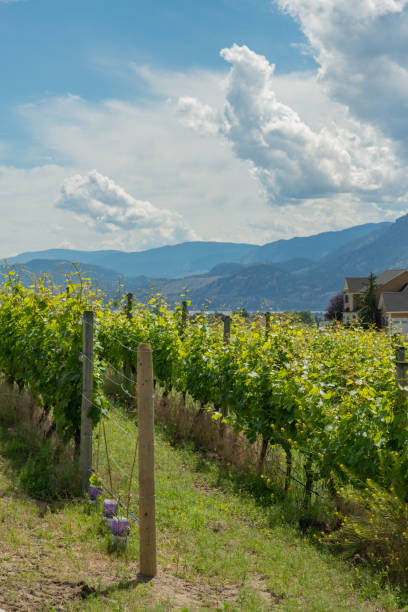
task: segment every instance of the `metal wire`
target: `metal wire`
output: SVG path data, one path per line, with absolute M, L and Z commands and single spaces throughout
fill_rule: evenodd
M 300 485 L 306 489 L 307 488 L 306 484 L 302 482 L 298 479 L 292 475 L 290 473 L 289 478 L 292 480 L 296 482 Z M 318 492 L 310 488 L 310 492 L 321 498 L 328 499 L 330 499 L 322 495 Z M 273 468 L 278 470 L 283 473 L 287 477 L 288 475 L 285 470 L 277 466 L 273 466 Z
M 114 458 L 112 454 L 111 454 L 110 458 L 111 460 L 114 464 L 123 477 L 127 479 L 131 479 L 130 478 L 129 474 L 125 471 L 123 469 Z
M 128 437 L 133 441 L 134 439 L 130 432 L 129 432 L 120 425 L 117 420 L 113 419 L 111 419 L 108 421 L 117 427 Z
M 123 383 L 120 385 L 122 390 L 125 394 L 133 399 L 137 400 L 137 396 L 134 395 L 129 392 L 123 385 Z
M 104 359 L 103 361 L 115 372 L 123 378 L 128 381 L 132 383 L 136 383 L 136 381 L 135 380 L 128 377 L 122 372 L 116 368 L 108 361 Z
M 137 354 L 139 350 L 139 348 L 135 349 L 122 343 L 121 340 L 111 333 L 107 333 L 107 334 L 111 339 L 115 340 L 118 344 L 124 348 L 129 351 Z M 89 322 L 85 321 L 83 321 L 84 324 L 94 329 L 95 327 L 90 324 Z M 160 350 L 151 348 L 150 350 L 153 352 Z

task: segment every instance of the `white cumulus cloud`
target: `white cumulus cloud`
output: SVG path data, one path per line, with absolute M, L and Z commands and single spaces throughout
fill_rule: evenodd
M 181 119 L 182 123 L 198 132 L 213 134 L 216 134 L 219 130 L 219 122 L 215 111 L 211 106 L 200 103 L 195 97 L 181 97 L 178 102 L 178 112 Z
M 238 157 L 251 163 L 252 172 L 260 181 L 270 202 L 279 205 L 348 193 L 352 193 L 362 199 L 388 201 L 395 196 L 396 182 L 398 191 L 406 190 L 406 184 L 401 184 L 403 173 L 392 147 L 392 142 L 379 135 L 371 125 L 354 122 L 349 118 L 347 127 L 332 123 L 319 129 L 312 129 L 293 108 L 279 101 L 274 88 L 274 65 L 269 63 L 267 59 L 244 46 L 234 45 L 221 51 L 222 57 L 232 65 L 228 78 L 223 118 L 219 122 L 218 129 L 232 145 L 234 151 Z M 213 124 L 201 119 L 210 117 L 214 122 L 216 115 L 206 104 L 200 109 L 200 102 L 193 98 L 181 98 L 178 105 L 183 109 L 183 121 L 192 127 L 213 134 L 217 131 Z
M 333 165 L 338 178 L 326 177 L 319 164 L 318 154 L 309 160 L 298 137 L 289 145 L 288 171 L 276 164 L 276 178 L 264 171 L 273 169 L 274 156 L 285 159 L 288 136 L 283 129 L 280 137 L 269 135 L 262 117 L 268 115 L 266 101 L 257 100 L 256 86 L 242 93 L 249 114 L 254 116 L 254 130 L 248 136 L 238 124 L 233 126 L 236 143 L 232 140 L 232 116 L 239 117 L 240 92 L 228 76 L 235 66 L 225 63 L 225 69 L 215 72 L 194 70 L 181 73 L 145 67 L 137 72 L 152 92 L 151 101 L 110 99 L 96 102 L 72 95 L 44 98 L 19 107 L 20 120 L 32 138 L 33 146 L 27 151 L 30 164 L 39 165 L 38 159 L 47 160 L 47 164 L 27 173 L 24 169 L 0 168 L 0 211 L 5 221 L 0 228 L 3 255 L 9 255 L 29 249 L 50 248 L 68 239 L 77 248 L 138 250 L 170 242 L 162 231 L 146 229 L 96 231 L 89 214 L 80 215 L 88 223 L 78 223 L 78 212 L 70 214 L 54 205 L 64 180 L 78 174 L 86 179 L 90 168 L 94 168 L 141 201 L 152 202 L 157 209 L 174 211 L 205 240 L 221 240 L 262 243 L 281 238 L 346 227 L 354 224 L 395 218 L 407 209 L 404 187 L 408 176 L 403 163 L 394 154 L 392 140 L 386 138 L 373 126 L 351 117 L 346 105 L 334 101 L 324 83 L 313 72 L 280 74 L 270 72 L 264 94 L 276 97 L 274 103 L 288 108 L 305 142 L 326 142 L 325 132 L 337 144 L 325 156 Z M 249 139 L 241 158 L 238 153 L 241 136 Z M 338 146 L 350 156 L 338 163 L 336 150 Z M 251 62 L 244 77 L 259 79 L 259 71 L 253 75 Z M 190 103 L 194 122 L 186 127 Z M 51 219 L 53 229 L 43 232 Z M 349 185 L 352 192 L 340 192 Z M 203 114 L 196 105 L 204 104 Z M 49 171 L 51 162 L 56 171 Z M 16 236 L 15 227 L 22 230 Z M 181 97 L 183 108 L 177 102 Z
M 334 98 L 346 105 L 356 117 L 380 127 L 385 134 L 400 142 L 407 152 L 406 140 L 408 135 L 408 66 L 407 62 L 408 16 L 408 0 L 302 0 L 274 0 L 277 5 L 297 19 L 310 44 L 311 52 L 320 66 L 319 77 Z
M 165 243 L 169 244 L 198 238 L 194 231 L 185 223 L 181 215 L 177 212 L 159 208 L 152 205 L 149 201 L 137 200 L 111 179 L 94 170 L 85 176 L 78 174 L 67 178 L 62 185 L 60 195 L 56 203 L 57 208 L 73 212 L 79 218 L 84 221 L 98 232 L 107 233 L 118 231 L 123 232 L 129 232 L 133 238 L 136 236 L 139 245 L 152 246 Z

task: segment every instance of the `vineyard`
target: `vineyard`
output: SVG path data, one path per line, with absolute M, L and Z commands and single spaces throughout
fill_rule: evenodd
M 86 490 L 90 466 L 110 498 L 117 499 L 127 516 L 138 522 L 136 499 L 143 500 L 141 485 L 134 482 L 137 444 L 134 432 L 138 354 L 141 343 L 148 343 L 152 350 L 156 396 L 184 420 L 186 405 L 191 407 L 185 440 L 206 422 L 211 424 L 209 443 L 202 448 L 213 451 L 220 441 L 225 445 L 232 444 L 231 457 L 239 444 L 256 453 L 243 468 L 264 488 L 263 499 L 271 508 L 280 499 L 298 499 L 304 517 L 318 506 L 333 514 L 316 541 L 326 540 L 330 546 L 342 538 L 357 550 L 378 551 L 386 576 L 406 585 L 408 557 L 406 553 L 408 469 L 408 408 L 403 340 L 371 329 L 306 326 L 287 314 L 225 317 L 205 314 L 188 315 L 186 301 L 173 311 L 159 295 L 147 304 L 133 304 L 130 294 L 119 303 L 106 303 L 102 294 L 92 292 L 86 278 L 58 290 L 45 277 L 26 289 L 12 271 L 0 292 L 0 374 L 9 389 L 17 389 L 37 413 L 32 425 L 40 425 L 46 442 L 54 437 L 59 443 L 52 458 L 58 463 L 66 450 L 72 453 L 74 467 L 81 476 L 82 491 Z M 30 494 L 41 499 L 65 496 L 74 481 L 68 472 L 59 490 L 50 488 L 46 477 L 50 461 L 46 451 L 37 469 L 28 468 L 31 458 L 16 439 L 7 443 L 14 455 L 28 456 L 24 482 Z M 84 470 L 78 467 L 84 434 L 84 401 L 94 432 L 93 462 Z M 345 499 L 348 493 L 360 509 L 358 520 L 348 519 Z M 90 363 L 92 394 L 84 393 L 84 367 Z M 89 325 L 92 329 L 91 353 L 87 354 L 84 345 Z M 275 473 L 268 472 L 272 456 Z M 316 524 L 326 525 L 321 517 Z M 158 505 L 159 516 L 165 511 Z
M 259 466 L 269 446 L 280 446 L 286 457 L 286 490 L 290 484 L 293 453 L 302 458 L 308 492 L 313 491 L 313 482 L 322 481 L 332 490 L 351 482 L 357 487 L 366 487 L 367 479 L 405 499 L 408 488 L 408 434 L 406 394 L 396 382 L 395 344 L 390 337 L 373 330 L 333 328 L 319 329 L 298 324 L 287 317 L 269 317 L 267 327 L 257 320 L 249 324 L 244 318 L 234 315 L 228 339 L 224 335 L 222 322 L 200 315 L 187 319 L 180 308 L 172 312 L 161 298 L 136 307 L 113 308 L 86 288 L 72 285 L 61 294 L 44 281 L 29 289 L 24 288 L 11 274 L 0 295 L 0 369 L 4 376 L 31 390 L 35 401 L 47 415 L 51 411 L 59 436 L 79 445 L 82 365 L 79 360 L 82 344 L 81 318 L 84 309 L 93 309 L 95 318 L 95 339 L 94 390 L 90 414 L 95 426 L 108 405 L 103 390 L 104 378 L 115 372 L 127 372 L 129 381 L 135 372 L 137 346 L 142 342 L 150 343 L 153 353 L 155 379 L 165 394 L 173 390 L 190 397 L 204 409 L 211 410 L 214 419 L 229 423 L 250 441 L 263 440 Z

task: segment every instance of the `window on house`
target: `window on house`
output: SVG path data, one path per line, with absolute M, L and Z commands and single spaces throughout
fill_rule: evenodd
M 347 294 L 346 293 L 344 299 L 345 303 L 348 303 L 349 301 L 349 295 Z

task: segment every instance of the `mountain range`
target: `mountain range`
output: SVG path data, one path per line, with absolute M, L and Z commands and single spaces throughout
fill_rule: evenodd
M 95 285 L 111 296 L 124 291 L 133 291 L 138 299 L 144 300 L 155 291 L 165 294 L 171 302 L 177 301 L 186 290 L 193 307 L 198 309 L 208 304 L 211 309 L 223 310 L 244 307 L 248 309 L 297 310 L 305 309 L 324 310 L 332 296 L 343 288 L 344 276 L 363 276 L 387 269 L 408 267 L 408 214 L 393 223 L 364 224 L 342 230 L 272 242 L 262 246 L 236 243 L 206 242 L 190 242 L 132 253 L 117 251 L 78 251 L 62 249 L 26 253 L 7 259 L 8 263 L 19 270 L 25 283 L 34 274 L 47 273 L 59 284 L 64 283 L 66 271 L 73 269 L 69 262 L 76 262 L 79 273 L 92 277 Z
M 7 259 L 10 264 L 23 263 L 43 259 L 49 260 L 70 261 L 107 268 L 128 277 L 144 276 L 152 278 L 177 278 L 189 275 L 205 274 L 218 264 L 227 262 L 250 263 L 274 263 L 296 258 L 306 258 L 315 261 L 353 240 L 359 240 L 377 228 L 388 227 L 388 223 L 358 225 L 344 230 L 321 233 L 314 236 L 281 240 L 260 246 L 251 244 L 215 242 L 186 242 L 175 245 L 156 248 L 138 252 L 106 251 L 81 251 L 65 249 L 55 249 L 36 252 L 27 252 Z

